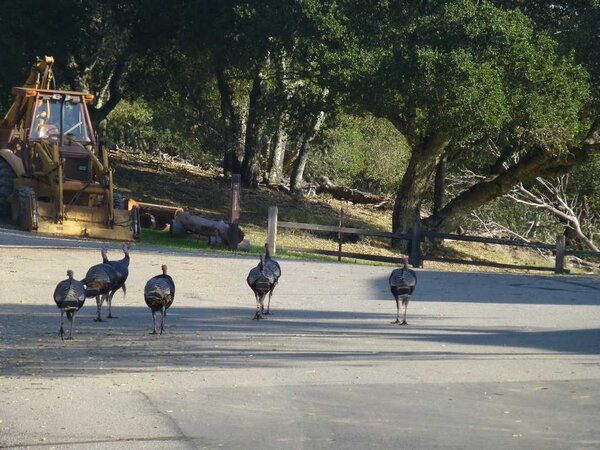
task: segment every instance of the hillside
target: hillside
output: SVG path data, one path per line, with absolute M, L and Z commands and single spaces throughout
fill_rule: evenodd
M 117 189 L 136 200 L 188 208 L 209 217 L 228 219 L 230 206 L 230 181 L 223 176 L 217 168 L 201 167 L 168 158 L 161 158 L 142 153 L 133 153 L 117 150 L 110 153 L 116 171 L 115 178 Z M 266 239 L 267 212 L 269 206 L 278 206 L 280 220 L 304 222 L 331 225 L 337 225 L 339 210 L 344 207 L 347 226 L 387 230 L 391 229 L 391 212 L 337 200 L 325 195 L 297 198 L 264 186 L 260 186 L 256 189 L 244 189 L 241 198 L 241 226 L 256 250 Z M 553 267 L 554 258 L 536 251 L 486 244 L 462 243 L 445 241 L 442 246 L 431 251 L 434 255 L 478 261 L 492 261 L 513 264 Z M 280 230 L 278 236 L 278 248 L 317 248 L 337 250 L 337 243 L 333 237 L 292 230 Z M 384 239 L 363 237 L 354 242 L 345 242 L 344 251 L 389 256 L 399 256 L 397 252 L 389 248 L 389 242 Z M 480 271 L 499 270 L 467 265 L 461 266 L 429 261 L 425 261 L 425 267 L 430 269 Z M 156 234 L 146 234 L 146 240 L 157 239 Z M 163 234 L 159 242 L 168 242 L 167 232 Z M 348 235 L 347 241 L 356 240 Z

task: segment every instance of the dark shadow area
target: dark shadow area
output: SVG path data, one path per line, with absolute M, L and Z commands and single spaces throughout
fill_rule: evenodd
M 264 321 L 252 321 L 252 308 L 172 308 L 166 320 L 166 335 L 151 336 L 151 316 L 148 309 L 141 307 L 120 307 L 114 311 L 120 318 L 102 323 L 93 322 L 93 308 L 86 304 L 75 319 L 75 340 L 62 342 L 58 336 L 59 311 L 51 306 L 27 306 L 11 304 L 0 306 L 0 373 L 5 376 L 31 375 L 44 376 L 63 376 L 111 372 L 144 372 L 150 370 L 187 370 L 207 368 L 287 367 L 306 366 L 312 363 L 330 363 L 343 362 L 355 365 L 369 365 L 382 360 L 408 361 L 460 359 L 499 359 L 524 355 L 539 358 L 555 358 L 551 352 L 582 355 L 600 355 L 600 329 L 547 330 L 531 331 L 492 328 L 395 326 L 389 323 L 392 314 L 370 313 L 348 313 L 333 311 L 278 310 Z M 429 350 L 411 348 L 411 342 L 449 344 L 447 350 L 440 351 L 437 344 Z M 468 346 L 489 346 L 498 347 L 487 352 L 468 352 Z M 415 315 L 414 324 L 427 317 Z M 525 353 L 519 349 L 532 349 Z
M 581 306 L 600 305 L 600 281 L 599 277 L 585 276 L 577 277 L 528 275 L 493 273 L 450 272 L 421 270 L 417 272 L 418 283 L 413 296 L 413 301 L 484 303 L 542 305 L 566 305 Z M 384 288 L 389 294 L 389 299 L 393 301 L 392 295 L 389 291 L 388 275 L 371 281 L 371 288 L 379 294 Z M 372 298 L 381 300 L 380 294 Z

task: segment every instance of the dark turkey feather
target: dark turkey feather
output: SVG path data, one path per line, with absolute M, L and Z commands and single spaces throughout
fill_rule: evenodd
M 116 272 L 112 266 L 108 264 L 99 264 L 93 266 L 89 269 L 83 282 L 85 285 L 85 293 L 86 297 L 92 297 L 109 293 L 114 287 L 117 281 L 118 277 Z
M 164 322 L 167 309 L 173 304 L 175 293 L 175 284 L 172 278 L 167 273 L 167 266 L 163 264 L 162 269 L 163 273 L 153 277 L 147 281 L 144 290 L 144 298 L 147 306 L 151 308 L 152 313 L 153 331 L 151 334 L 157 334 L 156 327 L 156 320 L 155 315 L 159 310 L 161 314 L 160 334 L 164 333 Z
M 408 267 L 408 258 L 403 256 L 403 267 L 393 270 L 389 278 L 390 289 L 395 299 L 397 310 L 396 319 L 393 323 L 403 325 L 407 325 L 406 317 L 407 313 L 407 308 L 417 283 L 417 277 L 415 272 Z M 403 320 L 400 322 L 400 297 L 403 307 L 404 305 L 404 313 Z
M 163 275 L 154 276 L 146 283 L 144 291 L 144 296 L 146 304 L 153 310 L 158 311 L 165 307 L 165 310 L 169 308 L 173 302 L 175 293 L 175 285 L 173 279 L 168 275 Z
M 247 278 L 247 282 L 252 289 L 255 290 L 268 292 L 271 288 L 277 281 L 277 278 L 273 272 L 273 271 L 267 268 L 266 265 L 262 267 L 259 265 L 250 270 L 249 274 Z
M 84 304 L 86 296 L 86 291 L 84 286 L 80 281 L 73 279 L 73 272 L 69 269 L 67 273 L 68 277 L 69 278 L 58 283 L 54 291 L 53 297 L 57 306 L 61 311 L 61 322 L 59 332 L 61 339 L 64 339 L 64 315 L 66 314 L 70 324 L 69 334 L 67 339 L 72 339 L 73 323 L 75 314 Z
M 269 309 L 271 296 L 278 281 L 278 277 L 277 272 L 280 276 L 281 272 L 279 266 L 275 261 L 271 261 L 276 264 L 266 264 L 266 255 L 261 255 L 260 260 L 258 265 L 250 270 L 247 278 L 247 282 L 255 295 L 257 310 L 254 318 L 258 320 L 264 318 L 262 317 L 264 306 L 264 299 L 267 294 L 269 294 L 269 302 L 265 314 L 270 314 Z
M 126 295 L 126 287 L 125 283 L 128 277 L 128 269 L 130 261 L 129 251 L 130 247 L 130 244 L 125 244 L 123 247 L 124 256 L 121 260 L 113 261 L 109 261 L 105 250 L 104 248 L 102 254 L 103 258 L 103 262 L 110 265 L 114 270 L 117 276 L 117 278 L 114 284 L 114 291 L 117 291 L 119 289 L 123 289 L 124 295 Z
M 413 293 L 417 283 L 417 279 L 416 274 L 413 270 L 406 268 L 400 268 L 392 271 L 389 279 L 390 289 L 398 295 L 408 295 Z
M 53 298 L 58 307 L 66 311 L 77 311 L 82 307 L 85 301 L 85 289 L 83 285 L 80 281 L 72 279 L 67 279 L 58 283 L 54 292 Z

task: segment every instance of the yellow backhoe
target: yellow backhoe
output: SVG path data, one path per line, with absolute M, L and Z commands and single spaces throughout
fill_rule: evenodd
M 22 229 L 46 234 L 119 240 L 140 239 L 139 210 L 131 200 L 126 203 L 113 192 L 113 170 L 110 166 L 106 148 L 100 148 L 94 134 L 87 106 L 94 98 L 92 94 L 51 89 L 54 78 L 52 70 L 53 58 L 46 56 L 34 64 L 24 86 L 11 89 L 16 99 L 4 119 L 0 119 L 0 215 L 10 216 Z

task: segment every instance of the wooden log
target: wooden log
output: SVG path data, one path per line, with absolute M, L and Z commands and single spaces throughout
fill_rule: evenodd
M 325 192 L 331 194 L 334 198 L 351 201 L 354 203 L 365 204 L 375 204 L 380 205 L 388 200 L 386 196 L 382 194 L 374 194 L 356 189 L 336 185 L 330 181 L 327 177 L 323 177 L 320 181 L 316 192 L 321 193 Z
M 176 235 L 178 234 L 191 233 L 198 234 L 204 236 L 218 236 L 218 239 L 214 237 L 210 238 L 210 242 L 217 243 L 221 242 L 227 245 L 231 244 L 229 241 L 231 234 L 230 230 L 231 224 L 224 221 L 212 219 L 194 214 L 188 211 L 183 211 L 176 216 L 172 223 L 171 232 Z M 238 228 L 238 244 L 244 240 L 244 234 L 242 230 Z
M 182 208 L 170 206 L 154 204 L 143 202 L 131 201 L 131 206 L 137 206 L 140 210 L 140 215 L 145 218 L 143 223 L 155 223 L 154 227 L 158 229 L 163 229 L 174 220 L 176 216 L 184 211 Z

